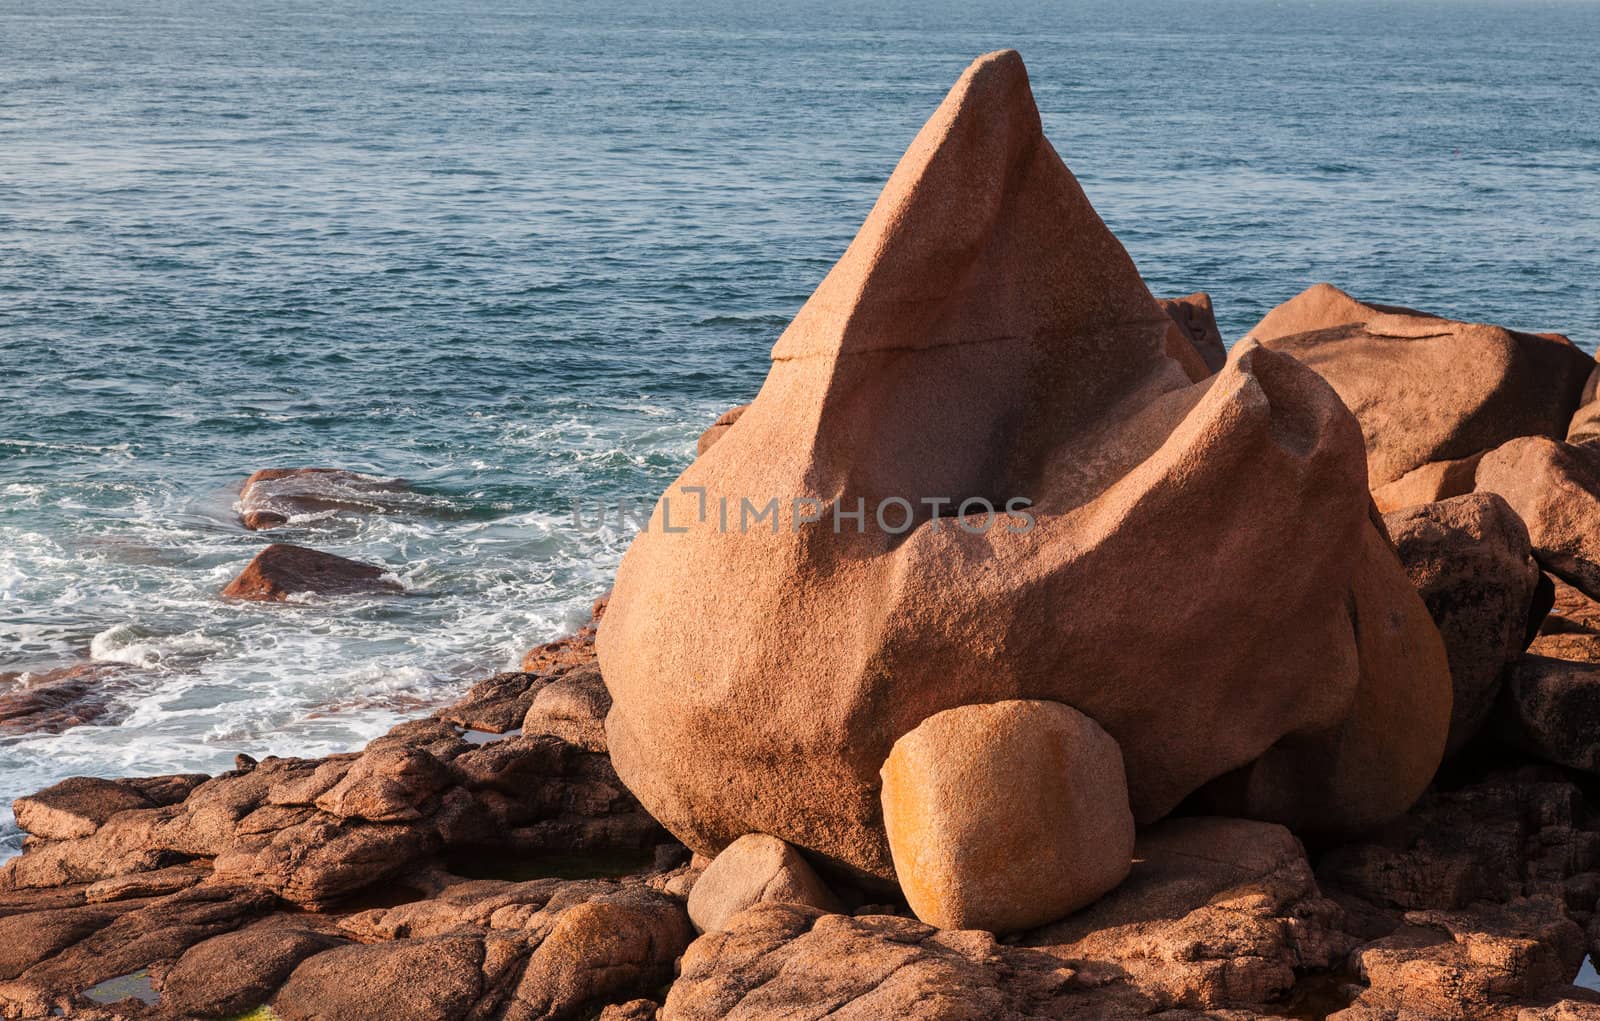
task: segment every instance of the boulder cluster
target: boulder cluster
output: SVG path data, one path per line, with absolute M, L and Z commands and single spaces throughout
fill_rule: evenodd
M 1139 828 L 1113 891 L 1046 924 L 1006 934 L 926 923 L 917 898 L 826 880 L 803 852 L 771 835 L 746 834 L 713 858 L 695 855 L 650 819 L 610 769 L 603 720 L 610 704 L 589 629 L 529 652 L 540 670 L 491 676 L 434 716 L 402 724 L 358 753 L 311 760 L 268 758 L 220 775 L 69 780 L 14 803 L 29 838 L 24 854 L 0 868 L 0 1017 L 143 1021 L 277 1017 L 283 1021 L 463 1021 L 494 1018 L 696 1021 L 806 1017 L 953 1019 L 1322 1018 L 1350 1021 L 1559 1021 L 1600 1016 L 1600 994 L 1570 984 L 1591 947 L 1600 947 L 1600 809 L 1587 768 L 1556 765 L 1562 747 L 1528 755 L 1529 731 L 1500 714 L 1406 814 L 1353 840 L 1310 848 L 1282 825 L 1233 817 L 1188 814 Z M 1506 685 L 1543 660 L 1578 675 L 1600 670 L 1600 644 L 1586 660 L 1569 643 L 1600 642 L 1600 604 L 1566 587 L 1529 653 L 1516 657 Z M 1067 711 L 999 709 L 1029 757 L 1039 745 L 1110 740 Z M 1008 819 L 990 809 L 997 828 L 1040 829 L 1041 819 Z
M 344 756 L 250 759 L 218 777 L 74 778 L 14 803 L 26 850 L 0 870 L 0 1016 L 12 1018 L 698 1021 L 717 1018 L 1111 1019 L 1336 1018 L 1340 1021 L 1560 1021 L 1600 1017 L 1600 990 L 1573 984 L 1600 941 L 1600 424 L 1596 362 L 1563 337 L 1453 321 L 1316 286 L 1274 310 L 1229 351 L 1205 294 L 1155 299 L 1044 136 L 1020 58 L 1006 51 L 975 62 L 909 149 L 854 243 L 779 341 L 761 394 L 708 428 L 693 464 L 661 500 L 585 629 L 529 651 L 519 671 L 485 678 L 457 702 Z M 739 528 L 747 503 L 778 510 Z

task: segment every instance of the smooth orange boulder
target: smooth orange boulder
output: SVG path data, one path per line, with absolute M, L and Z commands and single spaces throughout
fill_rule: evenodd
M 1011 700 L 1057 701 L 1096 722 L 1120 746 L 1134 818 L 1154 821 L 1210 780 L 1265 762 L 1235 794 L 1238 810 L 1339 830 L 1403 812 L 1434 774 L 1450 719 L 1451 681 L 1439 634 L 1372 516 L 1361 428 L 1328 384 L 1290 357 L 1250 345 L 1209 378 L 1042 132 L 1021 57 L 1007 50 L 974 62 L 908 149 L 850 247 L 776 343 L 766 383 L 741 418 L 666 491 L 622 562 L 596 647 L 613 702 L 605 727 L 617 773 L 655 817 L 698 852 L 712 855 L 749 832 L 787 840 L 819 865 L 887 879 L 895 876 L 881 812 L 879 771 L 898 738 L 947 708 Z
M 1524 333 L 1497 326 L 1460 322 L 1397 306 L 1364 303 L 1328 284 L 1318 284 L 1271 311 L 1246 337 L 1270 349 L 1287 353 L 1324 376 L 1360 421 L 1366 442 L 1370 486 L 1376 491 L 1436 462 L 1459 462 L 1408 478 L 1410 496 L 1389 493 L 1382 502 L 1391 509 L 1427 489 L 1438 499 L 1471 492 L 1471 476 L 1458 464 L 1521 436 L 1565 437 L 1595 362 L 1561 335 Z

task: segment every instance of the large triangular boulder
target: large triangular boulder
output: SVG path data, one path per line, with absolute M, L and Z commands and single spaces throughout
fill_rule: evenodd
M 1329 284 L 1318 284 L 1271 311 L 1246 337 L 1268 348 L 1289 354 L 1326 378 L 1360 422 L 1366 441 L 1370 487 L 1385 510 L 1470 493 L 1475 459 L 1515 437 L 1528 436 L 1565 437 L 1595 362 L 1561 335 L 1523 333 L 1498 326 L 1460 322 L 1401 307 L 1362 302 Z
M 1403 811 L 1433 775 L 1450 721 L 1450 678 L 1440 637 L 1371 512 L 1361 429 L 1330 386 L 1291 358 L 1257 346 L 1241 350 L 1211 378 L 1045 137 L 1020 57 L 1009 50 L 976 60 L 910 146 L 854 241 L 775 345 L 771 373 L 744 415 L 665 492 L 623 561 L 597 647 L 613 703 L 605 729 L 618 774 L 656 817 L 697 851 L 712 854 L 748 832 L 780 837 L 825 866 L 888 879 L 894 874 L 882 816 L 879 772 L 896 740 L 944 709 L 1009 700 L 1058 701 L 1098 723 L 1120 746 L 1133 815 L 1148 823 L 1224 773 L 1211 798 L 1229 809 L 1323 830 L 1363 826 Z M 1007 776 L 969 797 L 1006 798 Z

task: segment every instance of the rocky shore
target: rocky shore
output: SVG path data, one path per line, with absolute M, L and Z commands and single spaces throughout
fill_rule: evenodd
M 975 62 L 913 144 L 851 248 L 781 339 L 762 394 L 710 424 L 675 492 L 792 498 L 795 517 L 735 530 L 707 514 L 670 519 L 665 497 L 585 629 L 528 651 L 520 670 L 483 679 L 456 702 L 344 755 L 240 760 L 222 774 L 69 780 L 14 802 L 25 851 L 0 869 L 0 1017 L 458 1021 L 470 1019 L 1324 1019 L 1344 1021 L 1553 1021 L 1600 1017 L 1600 989 L 1577 984 L 1600 934 L 1600 368 L 1565 337 L 1451 320 L 1317 286 L 1277 308 L 1228 351 L 1205 294 L 1156 300 L 1042 134 L 1021 59 L 1001 52 Z M 277 529 L 302 512 L 369 513 L 399 485 L 327 470 L 273 471 L 249 479 L 239 508 L 246 528 Z M 222 594 L 232 599 L 391 591 L 381 568 L 275 543 Z M 82 671 L 40 686 L 55 696 L 0 705 L 0 724 L 63 727 L 92 721 Z M 907 504 L 901 528 L 865 512 L 855 532 L 827 528 L 824 517 L 855 497 Z
M 745 839 L 710 862 L 668 836 L 618 781 L 606 755 L 603 719 L 609 704 L 588 631 L 529 653 L 535 671 L 488 677 L 452 706 L 398 727 L 360 752 L 314 760 L 270 758 L 221 775 L 68 781 L 15 803 L 30 844 L 0 875 L 0 1012 L 11 1018 L 238 1018 L 265 1006 L 288 1019 L 864 1017 L 975 1018 L 1295 1017 L 1559 1019 L 1600 1016 L 1600 993 L 1569 984 L 1600 935 L 1600 815 L 1592 772 L 1559 766 L 1486 736 L 1472 743 L 1406 815 L 1352 843 L 1308 847 L 1281 825 L 1217 816 L 1178 816 L 1140 830 L 1128 879 L 1091 906 L 1041 928 L 1006 935 L 936 928 L 915 919 L 906 904 L 820 881 L 802 857 Z M 1600 605 L 1564 588 L 1561 606 L 1510 673 L 1565 671 L 1568 678 L 1600 671 Z M 1592 659 L 1571 658 L 1580 644 L 1597 651 Z

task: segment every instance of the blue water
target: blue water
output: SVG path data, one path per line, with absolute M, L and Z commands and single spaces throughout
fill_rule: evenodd
M 0 800 L 70 775 L 224 768 L 236 752 L 317 753 L 354 744 L 582 621 L 626 545 L 626 530 L 574 531 L 570 501 L 653 497 L 689 460 L 698 430 L 758 387 L 771 343 L 853 234 L 901 151 L 971 57 L 1007 45 L 1023 50 L 1050 135 L 1159 294 L 1211 290 L 1230 338 L 1307 284 L 1327 278 L 1361 296 L 1572 336 L 1592 351 L 1600 330 L 1600 10 L 1595 3 L 1021 2 L 997 6 L 935 0 L 852 3 L 615 2 L 3 0 L 0 28 L 0 671 L 35 671 L 92 657 L 131 665 L 101 726 L 0 740 Z M 306 523 L 277 535 L 390 566 L 412 590 L 406 598 L 286 607 L 224 605 L 215 593 L 267 539 L 237 527 L 232 490 L 251 469 L 326 464 L 405 476 L 429 499 L 423 514 Z

